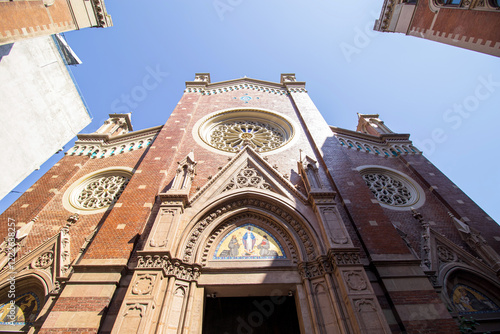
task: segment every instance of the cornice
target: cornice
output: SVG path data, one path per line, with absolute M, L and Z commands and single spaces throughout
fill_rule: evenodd
M 92 4 L 94 9 L 94 13 L 97 21 L 100 27 L 110 27 L 114 24 L 112 24 L 111 16 L 107 13 L 105 5 L 103 0 L 92 0 Z
M 284 88 L 284 85 L 283 85 L 279 83 L 256 79 L 244 77 L 244 78 L 233 79 L 225 81 L 223 81 L 212 83 L 207 84 L 207 88 L 217 88 L 221 86 L 225 86 L 238 84 L 243 83 L 253 83 L 261 85 L 265 85 L 270 87 L 279 88 Z
M 74 144 L 83 144 L 87 141 L 102 141 L 102 145 L 111 145 L 116 144 L 122 141 L 128 141 L 128 140 L 144 136 L 147 136 L 160 131 L 163 125 L 153 127 L 136 131 L 131 132 L 113 137 L 108 134 L 100 134 L 96 133 L 86 134 L 81 134 L 77 135 L 78 140 Z
M 363 139 L 377 143 L 382 144 L 386 143 L 388 141 L 405 141 L 410 142 L 409 137 L 410 139 L 410 134 L 402 134 L 396 133 L 386 134 L 382 134 L 378 136 L 363 133 L 351 130 L 341 128 L 333 126 L 330 126 L 330 128 L 334 134 L 346 135 L 355 138 Z
M 247 89 L 266 92 L 275 94 L 284 95 L 288 95 L 288 91 L 279 85 L 255 84 L 253 83 L 243 82 L 241 83 L 235 83 L 231 85 L 215 85 L 210 87 L 198 86 L 200 85 L 193 86 L 189 86 L 185 89 L 184 93 L 200 93 L 203 95 L 212 95 L 226 93 L 240 90 Z

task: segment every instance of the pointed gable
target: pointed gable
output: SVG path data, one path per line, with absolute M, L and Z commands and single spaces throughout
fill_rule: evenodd
M 262 157 L 249 146 L 246 146 L 237 154 L 197 193 L 190 200 L 191 204 L 197 201 L 201 198 L 207 199 L 222 193 L 228 193 L 243 188 L 249 189 L 254 188 L 272 192 L 290 198 L 299 198 L 303 203 L 307 202 L 306 197 L 294 187 L 292 183 L 286 179 Z

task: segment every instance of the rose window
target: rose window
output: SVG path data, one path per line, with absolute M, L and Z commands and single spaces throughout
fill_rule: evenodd
M 214 127 L 210 135 L 210 144 L 219 149 L 230 152 L 237 152 L 244 146 L 248 144 L 258 151 L 264 152 L 278 148 L 284 143 L 285 139 L 283 134 L 280 130 L 262 122 L 248 121 L 234 121 L 223 123 Z
M 132 175 L 130 172 L 119 169 L 113 169 L 93 174 L 83 178 L 74 183 L 66 192 L 63 198 L 63 204 L 67 210 L 74 212 L 83 213 L 91 214 L 107 210 L 107 208 L 117 201 L 127 185 Z
M 410 206 L 417 202 L 419 198 L 419 194 L 415 187 L 410 182 L 399 175 L 392 172 L 379 170 L 375 171 L 366 171 L 362 172 L 363 179 L 374 195 L 379 202 L 391 206 Z
M 237 152 L 248 145 L 258 152 L 268 152 L 280 148 L 289 142 L 293 136 L 293 129 L 290 123 L 286 119 L 279 115 L 269 112 L 254 110 L 234 110 L 214 114 L 205 118 L 200 125 L 198 129 L 198 133 L 203 142 L 213 148 L 230 153 Z
M 104 176 L 90 182 L 82 189 L 77 199 L 76 200 L 78 204 L 87 209 L 98 209 L 109 206 L 120 196 L 129 180 L 127 177 L 118 175 L 119 176 L 113 175 L 109 176 Z

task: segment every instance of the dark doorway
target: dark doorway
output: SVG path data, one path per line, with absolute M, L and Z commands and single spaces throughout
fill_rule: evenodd
M 300 331 L 294 297 L 280 296 L 272 297 L 238 297 L 206 298 L 205 311 L 203 322 L 203 334 L 276 334 L 280 333 L 293 334 L 300 334 Z

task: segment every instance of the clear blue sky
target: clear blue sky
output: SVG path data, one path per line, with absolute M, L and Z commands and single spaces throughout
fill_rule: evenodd
M 494 143 L 499 137 L 496 117 L 500 110 L 500 59 L 486 55 L 400 34 L 374 32 L 372 28 L 382 6 L 382 0 L 332 1 L 262 0 L 152 1 L 106 0 L 107 9 L 113 19 L 114 27 L 103 29 L 85 29 L 64 34 L 70 45 L 84 63 L 72 69 L 94 120 L 83 132 L 94 132 L 111 113 L 132 111 L 133 128 L 139 129 L 163 124 L 182 95 L 185 81 L 193 80 L 195 72 L 211 72 L 212 83 L 244 76 L 278 82 L 280 73 L 296 73 L 298 80 L 305 81 L 310 95 L 329 124 L 355 130 L 358 113 L 377 113 L 394 132 L 411 133 L 411 138 L 430 160 L 498 222 L 500 218 L 498 164 L 500 159 Z M 1 212 L 61 157 L 61 153 L 52 158 L 0 203 Z M 132 94 L 150 71 L 160 72 L 156 87 L 126 103 L 123 96 Z

